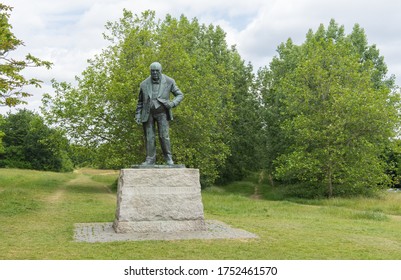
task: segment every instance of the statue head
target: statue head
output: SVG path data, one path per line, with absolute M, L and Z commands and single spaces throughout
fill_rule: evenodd
M 156 81 L 160 79 L 162 71 L 162 67 L 160 63 L 158 62 L 153 62 L 150 66 L 151 78 Z

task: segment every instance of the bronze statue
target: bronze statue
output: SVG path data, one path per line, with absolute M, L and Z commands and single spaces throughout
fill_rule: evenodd
M 157 122 L 158 134 L 165 161 L 169 165 L 174 165 L 172 157 L 169 133 L 169 121 L 174 119 L 171 109 L 179 105 L 183 98 L 183 94 L 179 89 L 173 79 L 163 74 L 162 73 L 162 67 L 160 63 L 155 62 L 150 65 L 150 76 L 141 83 L 138 101 L 135 114 L 136 122 L 143 125 L 146 141 L 146 160 L 141 164 L 147 166 L 156 164 L 156 144 L 155 137 L 156 131 L 155 126 Z M 170 93 L 174 94 L 174 99 L 170 101 Z

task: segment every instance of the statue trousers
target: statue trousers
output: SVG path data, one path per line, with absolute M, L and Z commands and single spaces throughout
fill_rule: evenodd
M 155 108 L 151 109 L 148 121 L 143 124 L 145 138 L 146 138 L 146 162 L 156 163 L 156 124 L 157 122 L 158 134 L 160 143 L 165 161 L 172 160 L 171 147 L 169 133 L 169 123 L 167 119 L 167 115 L 166 110 L 164 106 L 161 106 L 156 109 Z

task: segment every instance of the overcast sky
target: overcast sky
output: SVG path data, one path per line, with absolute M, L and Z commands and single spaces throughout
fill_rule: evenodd
M 14 7 L 10 20 L 15 35 L 24 42 L 25 46 L 20 48 L 10 56 L 30 53 L 42 59 L 48 60 L 54 63 L 53 69 L 30 69 L 25 76 L 39 78 L 45 82 L 40 90 L 33 89 L 34 96 L 28 99 L 29 105 L 24 107 L 37 111 L 41 103 L 42 92 L 53 92 L 49 81 L 54 78 L 59 81 L 74 82 L 74 77 L 80 74 L 87 66 L 87 60 L 106 47 L 108 42 L 103 39 L 102 34 L 105 30 L 104 26 L 107 21 L 116 21 L 122 16 L 123 7 L 138 15 L 145 10 L 154 10 L 158 18 L 164 19 L 166 13 L 178 18 L 182 14 L 191 19 L 195 17 L 202 23 L 220 25 L 227 34 L 226 38 L 229 45 L 235 45 L 243 59 L 252 63 L 255 69 L 269 65 L 278 45 L 291 37 L 296 44 L 304 42 L 306 33 L 310 29 L 316 30 L 322 22 L 326 27 L 332 17 L 339 25 L 344 25 L 346 33 L 350 33 L 355 22 L 365 29 L 369 44 L 376 44 L 384 57 L 390 74 L 397 75 L 397 85 L 401 85 L 401 0 L 395 0 L 245 0 L 155 0 L 149 1 L 134 0 L 0 0 L 4 4 Z M 9 111 L 6 107 L 0 107 L 0 114 Z

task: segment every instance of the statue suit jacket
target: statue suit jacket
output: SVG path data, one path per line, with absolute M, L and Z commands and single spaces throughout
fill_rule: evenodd
M 173 79 L 163 74 L 160 80 L 159 92 L 158 90 L 157 100 L 161 103 L 165 105 L 167 110 L 167 118 L 169 121 L 173 119 L 173 116 L 171 108 L 176 107 L 182 101 L 183 97 L 183 93 L 179 89 Z M 148 78 L 143 81 L 140 85 L 140 90 L 136 110 L 136 114 L 140 119 L 143 123 L 148 121 L 150 113 L 151 106 L 152 88 L 152 83 L 150 75 Z M 170 93 L 174 94 L 174 99 L 170 102 Z

